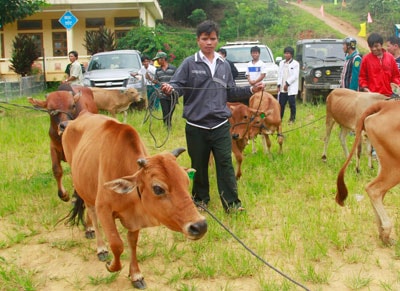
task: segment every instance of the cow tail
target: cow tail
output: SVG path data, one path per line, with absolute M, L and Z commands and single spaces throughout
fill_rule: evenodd
M 345 172 L 352 157 L 357 148 L 361 144 L 362 136 L 362 132 L 365 128 L 364 127 L 364 122 L 367 117 L 379 111 L 381 107 L 380 108 L 379 102 L 367 108 L 361 116 L 357 123 L 356 128 L 356 137 L 351 150 L 344 164 L 339 172 L 337 179 L 337 191 L 335 200 L 340 206 L 344 206 L 344 201 L 348 195 L 348 190 L 344 181 Z
M 78 195 L 76 191 L 75 190 L 74 195 L 75 200 L 73 204 L 73 208 L 70 211 L 66 219 L 67 219 L 65 223 L 66 225 L 73 226 L 79 226 L 79 224 L 82 224 L 86 228 L 86 224 L 84 219 L 84 215 L 85 205 L 83 199 Z

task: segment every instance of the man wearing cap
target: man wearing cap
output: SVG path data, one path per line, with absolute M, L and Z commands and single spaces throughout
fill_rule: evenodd
M 153 59 L 153 60 L 158 62 L 159 66 L 156 70 L 154 79 L 153 83 L 160 84 L 167 83 L 170 81 L 176 70 L 176 67 L 172 65 L 167 62 L 167 55 L 165 52 L 159 51 Z M 160 97 L 160 102 L 162 110 L 164 124 L 169 128 L 172 126 L 172 118 L 175 107 L 177 100 L 174 96 L 168 95 L 162 93 Z
M 341 87 L 351 89 L 357 91 L 359 87 L 358 85 L 360 68 L 361 66 L 361 57 L 356 47 L 357 43 L 355 39 L 351 37 L 344 38 L 343 47 L 343 51 L 345 54 L 345 61 L 341 76 Z

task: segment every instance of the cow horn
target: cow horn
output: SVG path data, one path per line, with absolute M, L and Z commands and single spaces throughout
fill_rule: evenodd
M 145 167 L 146 163 L 147 165 L 147 160 L 145 158 L 141 158 L 137 160 L 137 164 L 142 168 Z
M 175 157 L 177 157 L 187 149 L 183 148 L 177 148 L 175 149 L 171 152 Z

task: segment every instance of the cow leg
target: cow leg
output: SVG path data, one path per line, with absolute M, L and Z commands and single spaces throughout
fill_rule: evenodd
M 282 132 L 282 126 L 280 125 L 278 129 L 278 136 L 277 140 L 278 138 L 279 150 L 279 154 L 282 154 L 283 150 L 283 144 L 284 138 Z
M 326 134 L 324 140 L 324 148 L 322 156 L 322 160 L 325 161 L 327 160 L 327 148 L 329 143 L 331 132 L 332 129 L 335 123 L 334 119 L 329 115 L 327 113 L 326 120 Z
M 102 207 L 97 205 L 96 210 L 99 219 L 102 226 L 107 239 L 109 243 L 110 248 L 113 254 L 113 258 L 111 262 L 108 262 L 106 266 L 107 270 L 111 272 L 115 272 L 120 271 L 122 267 L 120 257 L 124 249 L 123 245 L 123 241 L 121 239 L 116 226 L 114 218 L 112 215 L 112 210 L 106 207 Z
M 128 231 L 127 235 L 127 239 L 130 250 L 131 255 L 129 272 L 129 276 L 133 286 L 138 289 L 146 289 L 146 284 L 140 270 L 137 259 L 137 246 L 139 234 L 139 231 Z
M 366 187 L 366 191 L 368 194 L 376 216 L 376 220 L 378 228 L 379 234 L 380 239 L 386 244 L 392 244 L 392 241 L 390 239 L 390 235 L 392 228 L 392 224 L 388 215 L 383 205 L 383 200 L 385 195 L 387 191 L 399 183 L 400 179 L 397 171 L 392 171 L 392 169 L 388 169 L 385 173 L 383 171 L 379 173 L 378 177 L 369 183 Z
M 247 139 L 242 139 L 238 140 L 232 140 L 232 151 L 235 157 L 237 166 L 236 175 L 236 180 L 239 180 L 242 174 L 241 170 L 241 166 L 243 159 L 243 151 L 245 147 L 247 144 Z
M 127 121 L 127 115 L 128 115 L 127 111 L 123 111 L 122 114 L 123 112 L 123 123 L 126 123 Z
M 368 162 L 368 167 L 371 169 L 373 169 L 372 154 L 372 146 L 367 136 L 366 137 L 366 144 L 367 148 Z
M 108 251 L 99 228 L 98 217 L 97 219 L 96 211 L 94 206 L 87 206 L 86 204 L 88 215 L 89 216 L 90 216 L 93 227 L 95 232 L 97 247 L 97 255 L 99 260 L 102 261 L 106 261 L 108 258 Z
M 269 134 L 262 134 L 263 150 L 264 154 L 269 153 L 267 154 L 271 154 L 271 142 L 269 136 Z
M 347 134 L 351 131 L 349 129 L 342 127 L 341 127 L 339 135 L 339 138 L 344 152 L 346 159 L 349 155 L 349 153 L 348 148 L 346 142 L 346 138 Z
M 255 143 L 255 138 L 258 136 L 255 136 L 252 140 L 252 154 L 254 154 L 258 151 L 257 150 Z
M 86 218 L 85 225 L 86 223 L 85 232 L 85 237 L 88 239 L 94 239 L 96 237 L 95 228 L 94 229 L 93 224 L 91 216 L 90 216 L 88 211 L 86 211 Z
M 52 147 L 51 146 L 50 153 L 51 153 L 52 167 L 53 175 L 56 180 L 58 189 L 58 195 L 60 199 L 66 202 L 69 201 L 70 198 L 68 193 L 64 187 L 62 183 L 63 170 L 61 166 L 61 154 L 58 153 L 57 150 Z

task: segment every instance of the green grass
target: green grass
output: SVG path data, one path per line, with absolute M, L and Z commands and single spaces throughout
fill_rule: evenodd
M 368 170 L 366 156 L 362 157 L 361 174 L 357 175 L 351 162 L 345 177 L 350 192 L 345 207 L 339 207 L 334 200 L 337 174 L 345 158 L 337 137 L 338 127 L 333 130 L 326 164 L 320 160 L 323 148 L 325 104 L 305 105 L 298 103 L 297 123 L 287 126 L 288 115 L 284 117 L 283 128 L 285 138 L 283 155 L 278 154 L 278 144 L 273 136 L 272 156 L 264 155 L 260 139 L 256 140 L 257 153 L 251 154 L 251 144 L 245 150 L 245 159 L 242 166 L 243 176 L 238 182 L 239 196 L 247 210 L 244 214 L 225 215 L 216 190 L 215 167 L 210 167 L 211 196 L 210 211 L 248 247 L 264 260 L 294 280 L 313 290 L 329 290 L 338 286 L 342 290 L 395 290 L 400 288 L 399 264 L 399 245 L 387 248 L 379 241 L 372 208 L 364 190 L 365 185 L 376 175 L 376 169 Z M 45 113 L 11 107 L 0 120 L 0 249 L 1 265 L 0 290 L 35 290 L 52 289 L 52 284 L 61 284 L 65 290 L 95 290 L 96 286 L 103 288 L 131 288 L 126 275 L 129 264 L 129 254 L 126 247 L 122 259 L 125 266 L 120 276 L 107 273 L 103 264 L 97 261 L 94 241 L 85 240 L 80 230 L 73 231 L 57 221 L 68 213 L 70 206 L 58 199 L 55 181 L 52 176 L 49 152 L 48 117 Z M 164 227 L 142 230 L 140 238 L 138 252 L 139 263 L 150 290 L 301 290 L 292 283 L 271 269 L 247 251 L 212 218 L 208 216 L 208 234 L 198 242 L 187 242 L 181 234 L 171 232 Z M 151 130 L 149 121 L 143 124 L 145 112 L 135 112 L 128 117 L 128 123 L 138 129 L 151 154 L 185 145 L 184 121 L 181 117 L 182 104 L 179 104 L 174 116 L 172 133 L 168 136 L 159 120 L 153 119 Z M 65 274 L 56 274 L 52 280 L 45 279 L 49 270 L 44 263 L 39 271 L 34 262 L 22 264 L 18 259 L 18 249 L 28 246 L 47 249 L 42 256 L 49 256 L 49 262 L 59 260 L 61 268 L 67 268 Z M 399 190 L 397 186 L 385 197 L 385 205 L 395 225 L 393 236 L 399 231 L 398 211 L 400 204 L 398 198 Z M 64 185 L 72 192 L 69 167 L 65 164 Z M 177 159 L 182 166 L 190 167 L 189 157 L 185 152 Z M 122 240 L 126 241 L 125 230 L 120 227 Z M 364 199 L 357 203 L 356 194 L 364 195 Z M 168 137 L 165 145 L 160 148 L 155 147 Z M 15 101 L 26 105 L 25 98 Z M 348 137 L 348 145 L 352 145 L 353 137 Z M 82 265 L 88 268 L 77 269 Z

